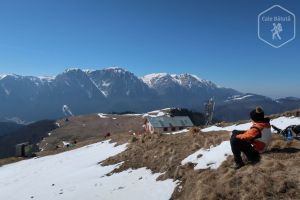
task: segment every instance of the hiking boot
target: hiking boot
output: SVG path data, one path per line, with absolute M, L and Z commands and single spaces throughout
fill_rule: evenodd
M 255 159 L 257 160 L 249 160 L 247 163 L 247 164 L 254 165 L 260 162 L 260 159 Z
M 241 163 L 234 163 L 231 167 L 231 168 L 236 170 L 239 169 L 245 165 L 243 162 Z
M 254 165 L 260 162 L 260 156 L 254 159 L 249 159 L 247 163 L 247 164 Z

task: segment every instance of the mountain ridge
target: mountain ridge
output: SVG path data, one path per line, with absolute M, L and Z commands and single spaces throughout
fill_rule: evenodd
M 257 105 L 267 106 L 266 110 L 270 114 L 300 107 L 300 99 L 292 97 L 277 99 L 273 99 L 260 95 L 243 93 L 233 89 L 219 86 L 212 82 L 201 78 L 195 75 L 186 73 L 180 74 L 156 73 L 150 74 L 140 77 L 125 69 L 118 67 L 104 68 L 106 69 L 93 70 L 74 68 L 70 68 L 55 76 L 42 77 L 32 76 L 23 76 L 14 74 L 0 75 L 0 110 L 1 108 L 0 118 L 18 118 L 27 121 L 34 121 L 44 119 L 56 119 L 64 116 L 62 112 L 62 106 L 67 105 L 76 115 L 100 112 L 114 112 L 131 111 L 140 113 L 167 107 L 171 107 L 186 108 L 198 111 L 203 111 L 205 101 L 213 97 L 216 103 L 216 117 L 222 120 L 233 120 L 246 118 L 246 114 L 249 110 Z M 237 112 L 237 116 L 229 115 L 232 112 Z

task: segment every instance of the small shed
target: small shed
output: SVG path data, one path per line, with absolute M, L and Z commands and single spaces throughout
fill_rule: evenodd
M 173 116 L 175 117 L 167 116 L 160 116 L 158 117 L 146 117 L 145 123 L 144 125 L 146 134 L 147 133 L 152 133 L 156 132 L 157 133 L 170 132 L 182 130 L 182 129 L 192 127 L 194 126 L 192 122 L 188 116 Z
M 28 143 L 30 142 L 27 142 L 18 144 L 15 146 L 16 148 L 15 156 L 18 157 L 31 157 L 33 153 L 33 146 Z

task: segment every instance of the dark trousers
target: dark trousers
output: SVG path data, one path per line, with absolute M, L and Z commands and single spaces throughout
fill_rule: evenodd
M 234 157 L 235 162 L 238 163 L 243 163 L 241 155 L 241 152 L 243 152 L 246 156 L 249 161 L 255 161 L 259 160 L 260 156 L 258 152 L 252 147 L 251 143 L 237 138 L 235 137 L 239 134 L 244 133 L 244 131 L 240 131 L 234 130 L 232 133 L 232 135 L 230 141 L 232 150 Z

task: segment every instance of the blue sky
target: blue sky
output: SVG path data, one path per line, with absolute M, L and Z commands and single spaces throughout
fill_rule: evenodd
M 257 15 L 264 10 L 275 4 L 280 4 L 300 17 L 300 2 L 291 0 L 278 1 L 244 0 L 202 0 L 195 1 L 157 0 L 111 0 L 107 1 L 97 0 L 32 0 L 20 1 L 12 0 L 7 1 L 1 0 L 0 5 L 0 73 L 15 73 L 25 75 L 55 75 L 70 67 L 97 69 L 109 66 L 120 66 L 140 76 L 150 73 L 158 72 L 181 73 L 192 73 L 226 87 L 230 87 L 245 92 L 253 92 L 273 97 L 294 96 L 300 97 L 300 55 L 300 43 L 298 38 L 286 45 L 278 49 L 273 48 L 259 40 L 257 36 Z

